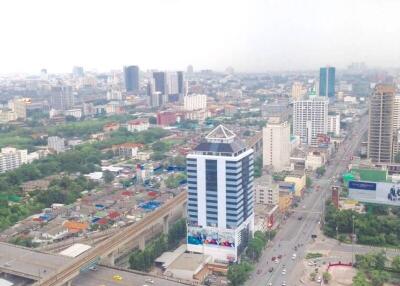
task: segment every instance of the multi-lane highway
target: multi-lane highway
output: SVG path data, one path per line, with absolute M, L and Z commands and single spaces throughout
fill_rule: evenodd
M 299 279 L 300 274 L 296 266 L 305 255 L 305 246 L 312 240 L 311 235 L 317 233 L 321 222 L 321 213 L 324 200 L 330 195 L 330 187 L 336 180 L 337 176 L 341 175 L 346 169 L 350 159 L 354 152 L 360 145 L 368 126 L 368 115 L 363 115 L 352 127 L 347 136 L 332 160 L 326 168 L 325 174 L 320 178 L 314 180 L 314 185 L 320 185 L 320 191 L 314 191 L 307 195 L 294 212 L 281 227 L 278 233 L 272 242 L 272 246 L 269 246 L 264 252 L 251 277 L 245 285 L 252 286 L 272 285 L 276 286 L 285 285 L 291 286 L 300 284 Z M 272 257 L 277 257 L 282 255 L 282 258 L 272 262 Z M 296 255 L 295 259 L 293 256 L 294 252 Z M 272 272 L 269 271 L 273 268 Z

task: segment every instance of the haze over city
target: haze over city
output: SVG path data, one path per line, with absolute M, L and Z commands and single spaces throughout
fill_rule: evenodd
M 2 44 L 0 48 L 0 73 L 37 73 L 42 68 L 47 68 L 51 73 L 68 72 L 71 65 L 80 65 L 89 70 L 108 71 L 129 63 L 138 64 L 143 69 L 183 69 L 190 63 L 197 69 L 211 69 L 221 71 L 231 65 L 237 72 L 257 72 L 287 70 L 314 70 L 326 63 L 343 69 L 352 62 L 364 62 L 373 67 L 397 67 L 400 63 L 400 22 L 397 15 L 400 8 L 400 2 L 395 0 L 379 1 L 375 0 L 331 1 L 305 0 L 301 1 L 287 0 L 276 1 L 254 0 L 247 1 L 241 0 L 200 1 L 190 0 L 107 1 L 45 0 L 35 1 L 5 0 L 0 2 L 0 32 L 2 36 Z
M 0 1 L 0 286 L 177 286 L 194 285 L 219 286 L 396 286 L 400 283 L 400 0 L 275 0 L 36 0 Z

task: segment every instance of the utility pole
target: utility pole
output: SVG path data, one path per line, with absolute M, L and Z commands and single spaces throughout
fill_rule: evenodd
M 352 245 L 352 265 L 354 265 L 354 235 L 355 237 L 354 228 L 354 220 L 355 216 L 353 214 L 352 216 L 352 239 L 351 237 Z

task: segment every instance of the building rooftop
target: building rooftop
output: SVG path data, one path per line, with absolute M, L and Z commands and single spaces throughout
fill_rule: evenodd
M 198 146 L 194 148 L 194 151 L 204 152 L 227 153 L 235 153 L 246 149 L 246 145 L 231 131 L 222 125 L 219 125 L 214 129 L 205 137 L 205 141 L 201 142 Z

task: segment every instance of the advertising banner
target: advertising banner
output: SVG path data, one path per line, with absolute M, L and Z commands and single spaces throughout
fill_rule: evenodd
M 357 200 L 361 202 L 365 202 L 382 204 L 395 205 L 400 205 L 400 183 L 373 182 L 359 181 L 349 181 L 349 197 L 353 199 Z
M 199 227 L 189 226 L 187 231 L 188 233 L 187 240 L 188 244 L 199 245 L 204 245 L 220 247 L 224 247 L 235 248 L 235 231 L 220 231 L 212 229 Z

